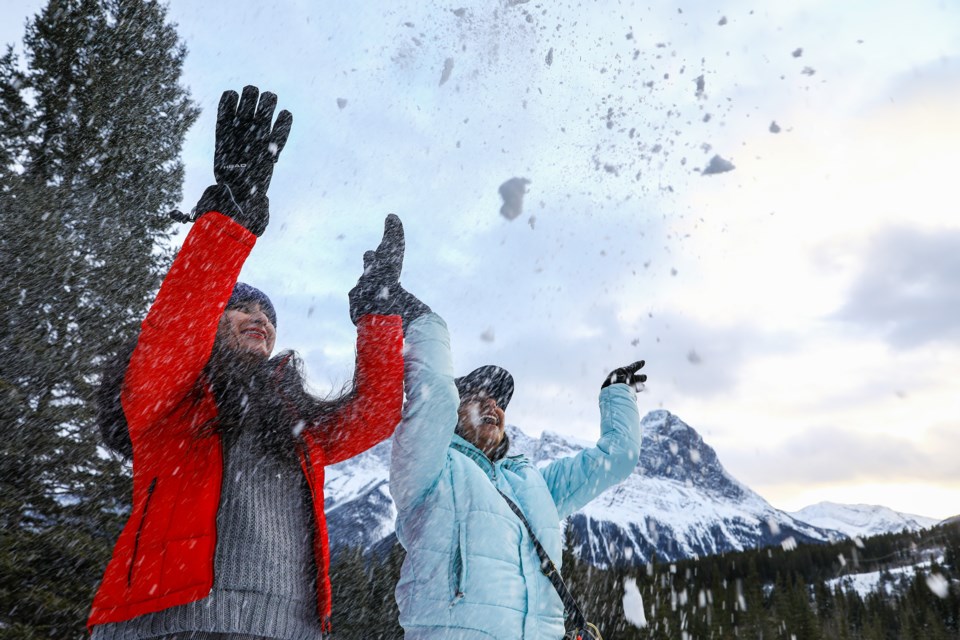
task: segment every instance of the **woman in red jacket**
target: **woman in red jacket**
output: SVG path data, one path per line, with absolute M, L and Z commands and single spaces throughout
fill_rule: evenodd
M 352 457 L 390 436 L 400 418 L 403 373 L 402 346 L 404 324 L 430 310 L 398 285 L 403 251 L 402 225 L 394 215 L 388 218 L 380 248 L 364 256 L 365 271 L 350 295 L 351 316 L 358 328 L 356 371 L 351 391 L 334 400 L 320 400 L 307 393 L 297 355 L 287 352 L 271 358 L 278 318 L 267 295 L 237 280 L 241 267 L 269 220 L 267 188 L 293 119 L 285 110 L 272 123 L 277 96 L 246 86 L 241 96 L 225 91 L 218 112 L 214 186 L 207 189 L 194 212 L 195 222 L 150 308 L 126 368 L 112 380 L 105 375 L 102 397 L 109 399 L 102 415 L 111 418 L 109 397 L 120 398 L 117 414 L 133 460 L 133 507 L 96 595 L 88 623 L 96 640 L 164 638 L 193 639 L 316 638 L 330 627 L 329 552 L 323 505 L 324 466 Z

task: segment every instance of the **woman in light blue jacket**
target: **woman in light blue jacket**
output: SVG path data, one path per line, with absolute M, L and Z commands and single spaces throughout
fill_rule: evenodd
M 402 420 L 394 436 L 389 487 L 398 510 L 397 535 L 407 553 L 396 592 L 405 639 L 558 639 L 564 637 L 564 608 L 557 591 L 543 572 L 528 531 L 499 492 L 503 492 L 521 509 L 549 556 L 560 566 L 562 546 L 561 519 L 578 510 L 603 491 L 626 478 L 636 466 L 640 450 L 639 417 L 634 386 L 646 379 L 636 373 L 642 362 L 612 372 L 600 391 L 601 436 L 596 446 L 537 470 L 524 456 L 507 456 L 504 411 L 514 389 L 511 375 L 499 367 L 487 366 L 454 381 L 448 333 L 443 320 L 431 312 L 411 323 L 406 334 L 405 383 L 407 399 Z

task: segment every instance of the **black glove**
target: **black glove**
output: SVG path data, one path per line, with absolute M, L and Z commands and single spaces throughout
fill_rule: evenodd
M 636 373 L 644 366 L 645 361 L 641 360 L 615 370 L 610 373 L 605 379 L 600 389 L 605 388 L 611 384 L 624 383 L 633 387 L 636 391 L 640 391 L 642 385 L 647 379 L 647 375 Z
M 274 125 L 273 116 L 277 100 L 276 95 L 268 92 L 260 93 L 256 86 L 245 86 L 241 96 L 232 90 L 223 92 L 218 109 L 214 165 L 214 172 L 217 185 L 227 187 L 216 192 L 222 195 L 230 193 L 230 200 L 214 201 L 207 197 L 211 190 L 206 191 L 197 206 L 189 216 L 176 211 L 170 215 L 179 222 L 193 221 L 208 211 L 217 210 L 230 216 L 258 237 L 263 233 L 269 220 L 269 201 L 266 194 L 272 178 L 273 166 L 286 143 L 292 124 L 292 115 L 286 109 L 280 112 Z M 225 210 L 234 204 L 232 213 Z
M 426 313 L 430 312 L 430 308 L 404 289 L 399 282 L 405 247 L 403 227 L 399 217 L 390 213 L 385 221 L 383 238 L 376 251 L 367 251 L 364 255 L 364 271 L 356 285 L 349 293 L 351 319 L 355 325 L 363 315 L 371 314 L 386 315 L 400 315 L 405 329 L 412 320 Z

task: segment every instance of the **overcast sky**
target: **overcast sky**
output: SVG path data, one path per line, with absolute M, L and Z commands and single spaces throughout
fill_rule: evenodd
M 169 14 L 189 50 L 183 81 L 204 113 L 186 140 L 186 209 L 211 181 L 215 111 L 221 91 L 251 83 L 275 92 L 296 121 L 271 185 L 272 220 L 241 277 L 269 292 L 279 310 L 278 346 L 302 351 L 318 389 L 337 388 L 352 375 L 354 337 L 345 294 L 359 275 L 362 252 L 379 242 L 384 215 L 395 211 L 405 223 L 408 252 L 402 282 L 449 322 L 458 373 L 492 362 L 512 370 L 517 388 L 507 419 L 533 435 L 546 429 L 591 440 L 598 434 L 597 391 L 608 370 L 644 357 L 650 377 L 640 410 L 667 408 L 700 432 L 730 473 L 782 509 L 794 510 L 821 500 L 877 504 L 936 518 L 960 513 L 960 224 L 954 191 L 960 130 L 960 5 L 942 0 L 903 2 L 800 0 L 778 3 L 593 1 L 542 3 L 507 0 L 201 2 L 170 0 Z M 39 0 L 7 0 L 0 11 L 3 42 L 20 43 L 24 21 L 43 5 Z M 499 184 L 513 177 L 529 180 L 521 215 L 511 221 L 500 214 Z M 703 175 L 715 154 L 734 165 L 733 171 Z

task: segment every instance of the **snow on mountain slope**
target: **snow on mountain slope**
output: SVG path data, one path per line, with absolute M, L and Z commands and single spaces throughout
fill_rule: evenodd
M 621 484 L 611 488 L 569 519 L 579 555 L 598 565 L 622 564 L 643 565 L 655 555 L 659 562 L 775 544 L 827 540 L 841 536 L 836 532 L 814 526 L 777 509 L 725 472 L 714 451 L 695 431 L 670 412 L 653 410 L 642 421 L 643 442 L 640 462 L 632 474 Z M 392 534 L 396 512 L 388 492 L 389 440 L 355 458 L 327 468 L 325 486 L 327 516 L 332 550 L 347 545 L 370 549 Z M 593 444 L 547 432 L 535 439 L 510 425 L 511 455 L 524 454 L 540 467 L 561 457 L 574 455 Z
M 938 519 L 898 512 L 883 506 L 859 504 L 840 504 L 828 502 L 821 502 L 790 513 L 796 518 L 818 527 L 840 531 L 848 537 L 868 537 L 884 533 L 906 530 L 915 531 L 933 526 L 939 523 Z
M 667 411 L 652 411 L 642 421 L 643 442 L 640 460 L 634 473 L 619 485 L 608 490 L 571 518 L 579 553 L 598 565 L 647 563 L 655 556 L 659 562 L 778 544 L 825 541 L 838 537 L 834 532 L 809 525 L 773 507 L 760 496 L 728 474 L 712 449 L 695 430 Z

